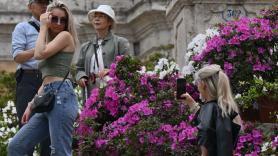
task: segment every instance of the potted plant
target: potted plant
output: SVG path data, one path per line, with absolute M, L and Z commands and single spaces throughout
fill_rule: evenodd
M 274 123 L 275 121 L 275 114 L 277 114 L 278 106 L 278 81 L 277 77 L 273 83 L 269 82 L 267 82 L 260 77 L 261 78 L 255 77 L 254 78 L 254 84 L 247 91 L 240 95 L 239 94 L 235 97 L 237 102 L 241 107 L 243 112 L 245 112 L 245 116 L 242 117 L 246 120 L 253 121 L 270 122 Z M 259 115 L 254 116 L 254 113 L 256 113 Z M 251 110 L 249 109 L 252 108 Z M 251 113 L 249 114 L 246 113 Z

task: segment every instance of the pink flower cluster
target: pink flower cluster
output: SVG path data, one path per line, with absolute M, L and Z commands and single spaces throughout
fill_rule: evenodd
M 277 153 L 278 138 L 277 135 L 277 125 L 270 126 L 272 127 L 268 130 L 265 129 L 267 128 L 263 126 L 258 123 L 245 122 L 243 128 L 244 126 L 244 133 L 241 133 L 238 140 L 237 146 L 235 150 L 235 156 L 252 156 L 267 155 L 271 155 Z
M 236 150 L 236 154 L 237 156 L 241 156 L 243 154 L 247 155 L 252 156 L 258 155 L 261 151 L 261 147 L 263 142 L 263 138 L 262 133 L 260 130 L 254 129 L 249 133 L 247 133 L 240 136 L 239 139 Z
M 126 114 L 122 117 L 118 118 L 118 119 L 107 126 L 103 128 L 103 132 L 106 134 L 105 137 L 107 140 L 111 140 L 116 137 L 120 135 L 125 133 L 129 128 L 136 124 L 140 121 L 142 117 L 146 117 L 152 115 L 153 113 L 152 108 L 151 110 L 148 106 L 149 102 L 145 100 L 131 106 Z
M 228 22 L 220 27 L 220 32 L 219 36 L 215 36 L 207 41 L 207 46 L 205 50 L 200 54 L 192 58 L 196 61 L 203 61 L 207 58 L 214 57 L 212 61 L 216 61 L 224 58 L 225 64 L 231 64 L 224 69 L 232 70 L 235 66 L 230 63 L 239 63 L 235 60 L 239 58 L 237 57 L 241 57 L 246 54 L 249 59 L 246 63 L 252 63 L 254 66 L 253 71 L 262 71 L 271 70 L 271 67 L 274 62 L 270 58 L 266 58 L 266 60 L 262 60 L 260 56 L 271 56 L 270 49 L 274 47 L 266 47 L 262 43 L 262 45 L 258 47 L 254 47 L 250 49 L 246 49 L 241 45 L 245 42 L 260 41 L 271 41 L 277 36 L 277 32 L 273 31 L 278 27 L 278 23 L 272 24 L 270 20 L 266 19 L 256 18 L 243 18 L 238 21 L 234 21 Z
M 187 148 L 192 145 L 192 143 L 196 141 L 197 128 L 193 127 L 189 124 L 185 122 L 181 122 L 179 125 L 175 125 L 173 126 L 169 124 L 162 124 L 158 130 L 150 132 L 143 132 L 138 135 L 140 144 L 148 143 L 156 145 L 170 144 L 169 145 L 173 151 L 177 150 L 181 150 L 187 146 Z
M 273 137 L 272 144 L 271 145 L 273 149 L 278 148 L 278 136 L 274 136 L 276 137 Z
M 268 19 L 260 18 L 249 18 L 245 17 L 237 21 L 231 21 L 223 24 L 219 26 L 219 35 L 213 37 L 207 41 L 207 45 L 205 49 L 199 54 L 193 56 L 193 60 L 199 63 L 214 63 L 222 65 L 226 73 L 231 77 L 235 74 L 239 74 L 241 70 L 240 68 L 250 68 L 250 72 L 259 74 L 268 71 L 272 70 L 276 68 L 277 58 L 273 52 L 274 46 L 277 41 L 277 29 L 278 21 L 272 21 Z
M 278 61 L 277 48 L 278 36 L 278 10 L 276 5 L 273 9 L 263 11 L 262 17 L 258 17 L 252 18 L 244 17 L 238 20 L 219 24 L 217 28 L 219 33 L 212 37 L 208 38 L 205 48 L 199 53 L 195 54 L 192 58 L 195 63 L 193 64 L 196 69 L 200 68 L 206 64 L 219 64 L 230 79 L 233 92 L 241 94 L 248 90 L 248 88 L 254 84 L 254 76 L 259 77 L 268 82 L 272 82 L 274 81 L 273 77 L 277 76 L 278 68 L 277 63 Z
M 118 118 L 119 119 L 115 121 L 108 125 L 103 127 L 103 133 L 106 134 L 102 136 L 104 137 L 98 138 L 96 139 L 95 144 L 97 149 L 101 148 L 102 146 L 107 144 L 108 142 L 117 137 L 120 135 L 124 134 L 127 130 L 139 121 L 141 117 L 144 117 L 152 115 L 152 111 L 148 106 L 148 101 L 142 101 L 142 102 L 135 104 L 129 108 L 128 112 L 122 117 Z

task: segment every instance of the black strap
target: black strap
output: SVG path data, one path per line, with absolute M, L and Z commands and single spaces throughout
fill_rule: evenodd
M 68 76 L 70 71 L 68 71 L 64 78 L 63 79 L 63 80 L 60 84 L 56 91 L 56 93 L 57 93 L 64 82 Z
M 96 44 L 94 44 L 94 48 L 95 58 L 97 63 L 97 67 L 99 67 L 99 65 L 97 53 L 97 49 Z
M 120 56 L 119 45 L 119 41 L 118 36 L 114 35 L 115 51 L 116 56 Z
M 28 23 L 34 27 L 38 32 L 40 31 L 40 27 L 33 21 L 28 21 Z

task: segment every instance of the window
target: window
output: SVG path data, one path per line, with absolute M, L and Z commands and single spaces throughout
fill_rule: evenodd
M 133 47 L 134 45 L 134 56 L 138 56 L 140 53 L 140 42 L 134 42 Z

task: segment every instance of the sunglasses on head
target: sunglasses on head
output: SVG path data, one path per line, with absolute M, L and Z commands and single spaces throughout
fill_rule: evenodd
M 52 23 L 60 25 L 68 23 L 67 22 L 67 18 L 64 17 L 52 16 L 51 20 L 51 24 Z

